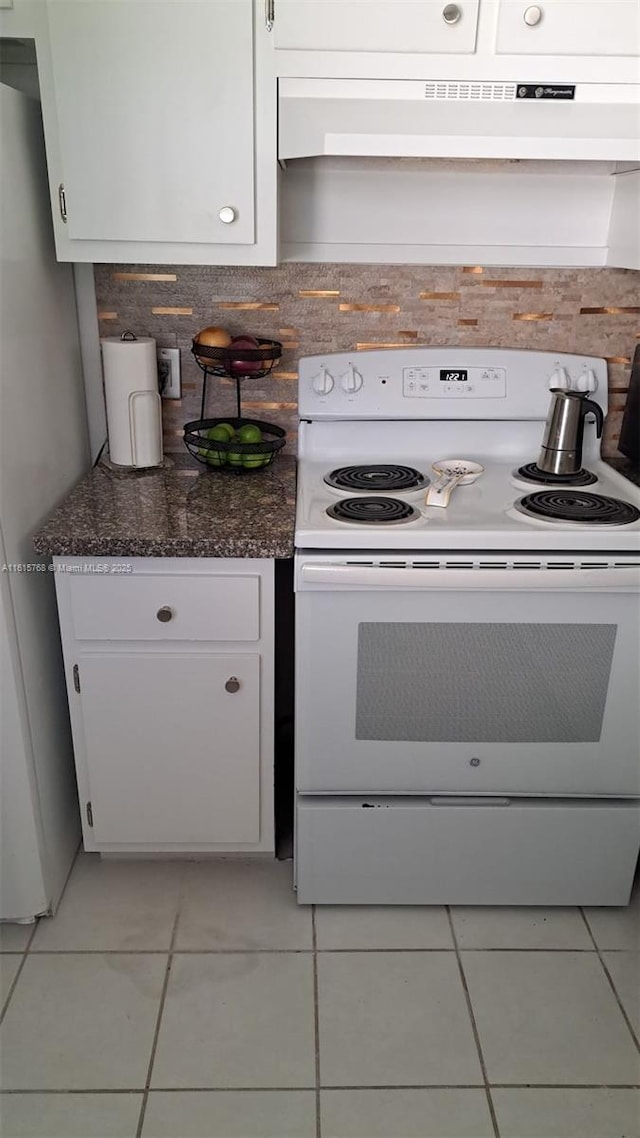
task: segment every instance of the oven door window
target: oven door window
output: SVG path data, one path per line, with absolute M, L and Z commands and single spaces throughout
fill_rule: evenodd
M 615 624 L 549 624 L 505 623 L 485 624 L 361 622 L 358 628 L 356 713 L 356 739 L 419 742 L 553 742 L 574 743 L 600 740 L 616 634 Z

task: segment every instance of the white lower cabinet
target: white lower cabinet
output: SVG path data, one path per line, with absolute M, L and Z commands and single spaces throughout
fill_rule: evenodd
M 260 837 L 259 752 L 259 656 L 89 653 L 81 655 L 78 667 L 83 719 L 87 744 L 86 761 L 92 796 L 93 837 L 96 842 L 167 844 L 192 840 L 197 843 L 222 842 L 255 844 Z
M 265 560 L 55 559 L 56 580 L 82 817 L 85 849 L 106 852 L 260 852 L 273 850 L 273 563 Z M 216 639 L 216 633 L 230 637 L 237 628 L 237 640 Z M 207 629 L 209 639 L 203 639 L 197 628 Z M 247 609 L 248 596 L 256 601 Z

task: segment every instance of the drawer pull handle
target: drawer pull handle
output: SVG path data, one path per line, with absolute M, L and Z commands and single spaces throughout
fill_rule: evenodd
M 451 25 L 455 24 L 462 18 L 462 12 L 457 4 L 451 3 L 452 4 L 447 4 L 443 10 L 443 18 L 446 24 Z
M 240 683 L 236 676 L 232 676 L 226 681 L 225 686 L 226 691 L 233 694 L 237 692 L 240 687 Z
M 539 5 L 532 5 L 525 10 L 524 17 L 524 21 L 527 26 L 534 27 L 542 21 L 543 11 Z
M 156 615 L 158 620 L 163 623 L 167 623 L 171 621 L 174 614 L 172 609 L 168 606 L 162 606 L 158 611 Z

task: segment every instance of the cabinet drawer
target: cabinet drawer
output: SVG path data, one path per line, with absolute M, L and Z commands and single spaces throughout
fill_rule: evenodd
M 259 639 L 259 596 L 260 578 L 256 576 L 222 576 L 141 574 L 130 576 L 73 576 L 70 581 L 70 596 L 74 635 L 77 640 L 124 640 L 255 641 Z

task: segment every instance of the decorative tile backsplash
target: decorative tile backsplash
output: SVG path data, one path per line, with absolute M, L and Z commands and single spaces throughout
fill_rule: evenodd
M 183 452 L 183 423 L 199 418 L 203 375 L 190 352 L 192 338 L 199 329 L 212 324 L 225 326 L 231 335 L 243 333 L 282 341 L 283 357 L 268 379 L 243 381 L 243 410 L 249 416 L 277 423 L 288 431 L 288 450 L 296 450 L 297 366 L 300 355 L 374 348 L 448 344 L 526 348 L 606 357 L 608 363 L 610 397 L 603 452 L 615 457 L 633 353 L 640 336 L 640 272 L 605 268 L 529 269 L 517 268 L 288 263 L 275 268 L 176 266 L 165 272 L 162 267 L 95 265 L 100 335 L 118 335 L 126 329 L 155 338 L 160 346 L 181 348 L 183 399 L 163 402 L 165 452 Z M 236 408 L 232 380 L 209 378 L 206 415 L 231 415 Z

